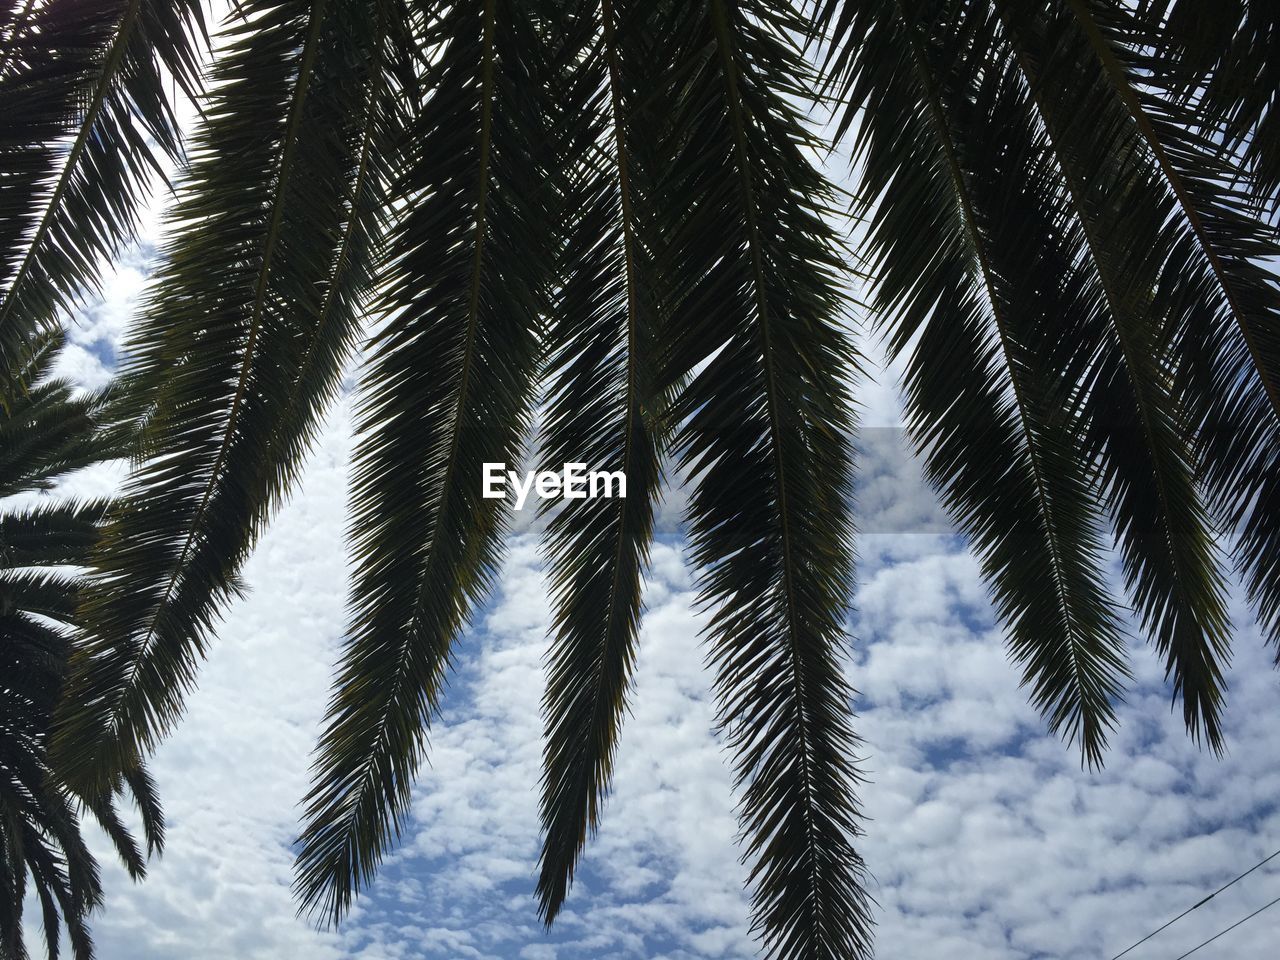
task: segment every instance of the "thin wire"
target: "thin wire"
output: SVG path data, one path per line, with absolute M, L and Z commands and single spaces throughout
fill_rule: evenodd
M 1270 861 L 1280 855 L 1280 850 L 1277 850 L 1246 871 L 1219 888 L 1161 926 L 1116 955 L 1110 960 L 1118 960 L 1126 954 L 1169 927 L 1216 896 Z
M 1240 926 L 1254 917 L 1280 902 L 1280 896 L 1267 904 L 1208 939 L 1198 945 L 1191 950 L 1181 955 L 1175 960 L 1184 960 L 1205 946 L 1222 936 Z

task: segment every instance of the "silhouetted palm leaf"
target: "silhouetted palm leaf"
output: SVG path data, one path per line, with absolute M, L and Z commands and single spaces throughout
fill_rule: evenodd
M 351 626 L 319 750 L 299 860 L 298 888 L 304 903 L 337 920 L 372 873 L 400 822 L 422 753 L 426 721 L 437 706 L 452 641 L 492 582 L 505 518 L 499 501 L 482 499 L 479 480 L 484 462 L 516 462 L 525 431 L 538 353 L 538 331 L 546 310 L 551 235 L 541 205 L 551 200 L 544 153 L 548 135 L 536 21 L 507 0 L 452 4 L 424 23 L 418 46 L 437 51 L 422 82 L 427 95 L 407 131 L 407 155 L 390 204 L 404 212 L 391 237 L 377 308 L 386 325 L 369 343 L 370 361 L 362 381 L 353 487 L 354 577 Z
M 1034 217 L 993 215 L 1007 202 L 1033 214 L 1038 183 L 1011 178 L 990 149 L 996 130 L 971 123 L 979 108 L 965 103 L 978 74 L 971 63 L 956 64 L 954 55 L 970 38 L 949 33 L 944 11 L 924 4 L 912 17 L 898 3 L 886 3 L 842 24 L 851 61 L 839 65 L 850 103 L 872 101 L 856 145 L 865 166 L 864 204 L 881 201 L 873 212 L 871 242 L 879 311 L 892 322 L 890 346 L 895 353 L 911 350 L 907 369 L 908 417 L 927 459 L 927 472 L 977 549 L 1010 633 L 1010 647 L 1052 728 L 1079 739 L 1087 758 L 1099 759 L 1112 719 L 1118 680 L 1124 675 L 1116 610 L 1107 596 L 1100 565 L 1099 513 L 1084 466 L 1074 460 L 1076 420 L 1064 413 L 1059 366 L 1045 353 L 1057 304 L 1035 303 L 1036 288 L 1017 273 L 1039 265 L 1033 257 L 1039 232 Z M 1010 90 L 996 79 L 981 93 L 1009 112 Z M 1049 274 L 1049 290 L 1066 278 Z
M 904 77 L 919 76 L 917 92 L 905 88 L 891 109 L 871 109 L 862 124 L 871 202 L 896 178 L 927 176 L 909 166 L 920 147 L 888 128 L 876 142 L 875 125 L 928 106 L 944 139 L 937 156 L 952 169 L 952 185 L 889 190 L 872 214 L 885 277 L 899 270 L 917 316 L 941 327 L 952 314 L 926 284 L 944 268 L 935 242 L 918 236 L 922 211 L 950 193 L 958 197 L 956 227 L 987 248 L 969 251 L 982 287 L 972 291 L 999 311 L 997 286 L 1013 284 L 1024 305 L 1005 312 L 1005 328 L 1037 313 L 1048 320 L 1011 375 L 1044 377 L 1066 469 L 1076 474 L 1080 500 L 1106 503 L 1137 615 L 1163 654 L 1190 731 L 1220 749 L 1221 672 L 1230 638 L 1214 528 L 1240 528 L 1237 558 L 1265 619 L 1277 571 L 1261 544 L 1271 535 L 1276 419 L 1266 397 L 1267 362 L 1254 366 L 1243 346 L 1252 332 L 1273 327 L 1274 278 L 1259 261 L 1272 247 L 1265 226 L 1248 215 L 1229 163 L 1183 129 L 1175 152 L 1189 168 L 1180 172 L 1156 134 L 1156 122 L 1173 124 L 1171 107 L 1154 122 L 1156 93 L 1131 87 L 1124 63 L 1138 56 L 1118 38 L 1150 35 L 1128 7 L 1071 1 L 1050 7 L 998 2 L 988 15 L 967 4 L 884 5 L 877 14 L 853 15 L 850 6 L 826 5 L 825 16 L 839 38 L 833 73 L 853 105 L 884 94 L 889 82 L 852 79 L 898 58 Z M 918 322 L 896 319 L 894 340 L 919 364 L 941 362 L 942 352 L 912 337 Z M 983 453 L 952 403 L 939 404 L 968 451 Z M 1231 309 L 1233 290 L 1246 290 L 1255 312 L 1251 318 Z M 1211 520 L 1202 500 L 1205 481 L 1217 507 Z M 857 39 L 859 29 L 881 38 L 875 50 Z M 1051 436 L 1043 427 L 1027 424 L 1034 443 Z M 1000 510 L 977 486 L 968 495 Z M 955 477 L 934 476 L 953 497 Z M 1007 528 L 987 524 L 987 535 L 1004 539 Z M 1086 758 L 1095 763 L 1101 755 L 1084 740 Z M 1105 701 L 1090 710 L 1106 720 Z M 917 212 L 894 215 L 897 204 Z M 1052 491 L 1040 496 L 1051 511 Z
M 871 922 L 861 859 L 851 845 L 860 832 L 856 800 L 855 737 L 850 728 L 850 691 L 841 670 L 852 567 L 850 504 L 852 415 L 847 392 L 856 361 L 843 329 L 846 305 L 838 285 L 841 251 L 823 217 L 834 196 L 802 151 L 814 144 L 790 99 L 804 97 L 810 76 L 791 43 L 802 23 L 765 4 L 712 2 L 682 10 L 669 26 L 692 70 L 667 77 L 672 88 L 663 105 L 674 111 L 658 196 L 671 221 L 667 255 L 677 299 L 670 325 L 673 347 L 665 363 L 666 381 L 697 370 L 677 400 L 679 462 L 694 480 L 689 512 L 693 560 L 699 569 L 702 600 L 711 608 L 710 659 L 716 671 L 721 723 L 733 749 L 757 929 L 771 957 L 857 956 L 868 950 Z
M 87 607 L 96 632 L 79 656 L 88 668 L 73 677 L 62 736 L 68 744 L 91 742 L 95 759 L 126 758 L 148 750 L 176 719 L 219 605 L 238 591 L 237 573 L 266 517 L 291 486 L 320 417 L 333 397 L 355 337 L 357 312 L 368 286 L 370 252 L 385 203 L 388 173 L 383 148 L 392 131 L 396 91 L 387 61 L 402 19 L 396 2 L 359 6 L 297 2 L 249 4 L 220 65 L 206 126 L 194 142 L 191 172 L 171 219 L 175 233 L 143 323 L 134 334 L 122 373 L 133 395 L 152 399 L 144 439 L 149 458 L 108 523 L 99 584 Z M 250 203 L 240 193 L 246 183 L 256 188 Z M 213 255 L 225 269 L 208 269 Z
M 150 780 L 142 765 L 133 765 L 101 791 L 80 793 L 67 789 L 46 760 L 46 743 L 79 621 L 76 607 L 88 581 L 77 569 L 90 561 L 109 502 L 55 501 L 0 509 L 0 958 L 26 957 L 21 923 L 28 876 L 42 914 L 48 957 L 58 957 L 60 930 L 65 925 L 74 958 L 85 960 L 93 955 L 86 917 L 103 900 L 97 866 L 79 832 L 84 809 L 91 813 L 113 842 L 127 871 L 136 879 L 144 876 L 146 857 L 122 822 L 117 803 L 129 792 L 140 812 L 149 854 L 159 852 L 163 842 L 163 817 Z M 67 472 L 128 453 L 127 429 L 103 415 L 108 399 L 103 393 L 74 398 L 70 385 L 47 376 L 61 338 L 49 335 L 32 344 L 31 359 L 12 379 L 31 386 L 6 396 L 0 419 L 0 497 L 46 489 Z
M 0 58 L 0 369 L 7 378 L 22 360 L 21 349 L 38 330 L 49 329 L 97 276 L 99 258 L 115 253 L 136 228 L 138 208 L 154 174 L 163 172 L 164 157 L 176 159 L 181 151 L 171 91 L 174 84 L 190 95 L 197 90 L 201 38 L 205 30 L 200 0 L 85 0 L 38 0 L 14 4 L 0 31 L 4 43 Z
M 1132 136 L 1141 138 L 1167 189 L 1164 202 L 1176 226 L 1162 248 L 1173 279 L 1161 288 L 1169 310 L 1180 315 L 1173 348 L 1201 452 L 1204 475 L 1225 528 L 1239 532 L 1234 555 L 1260 619 L 1280 654 L 1280 459 L 1280 294 L 1273 265 L 1280 252 L 1274 221 L 1280 181 L 1280 157 L 1275 156 L 1275 111 L 1265 107 L 1276 98 L 1279 63 L 1275 53 L 1276 23 L 1260 4 L 1174 5 L 1154 53 L 1126 42 L 1135 29 L 1132 19 L 1110 5 L 1073 2 L 1070 7 L 1106 76 L 1133 122 Z M 1225 33 L 1227 42 L 1189 76 L 1185 56 L 1198 63 L 1205 55 L 1204 42 Z
M 557 97 L 564 136 L 564 164 L 570 184 L 564 207 L 570 218 L 549 342 L 549 399 L 540 452 L 550 469 L 577 461 L 598 470 L 623 471 L 628 486 L 626 499 L 582 499 L 565 502 L 549 523 L 545 546 L 557 616 L 545 694 L 546 745 L 541 817 L 546 825 L 538 890 L 542 915 L 550 924 L 563 904 L 585 841 L 600 822 L 635 657 L 641 610 L 642 572 L 648 556 L 665 431 L 652 407 L 655 345 L 659 342 L 659 287 L 653 262 L 657 219 L 651 187 L 652 147 L 666 119 L 644 102 L 669 65 L 660 58 L 675 45 L 663 41 L 654 11 L 590 0 L 565 20 L 565 78 Z

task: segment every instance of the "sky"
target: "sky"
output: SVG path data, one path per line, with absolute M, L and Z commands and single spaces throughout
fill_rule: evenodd
M 104 866 L 108 905 L 92 924 L 102 960 L 292 960 L 660 958 L 666 960 L 754 957 L 727 755 L 717 740 L 694 584 L 678 527 L 679 494 L 672 493 L 649 573 L 640 654 L 611 797 L 567 906 L 553 930 L 543 930 L 535 911 L 541 683 L 549 615 L 537 531 L 523 518 L 510 540 L 496 593 L 463 638 L 402 840 L 341 930 L 318 930 L 294 911 L 291 854 L 310 761 L 344 624 L 346 484 L 351 443 L 348 401 L 341 402 L 323 430 L 300 487 L 263 537 L 244 572 L 249 596 L 229 607 L 181 726 L 160 748 L 152 764 L 169 821 L 165 853 L 142 884 L 130 883 L 101 836 L 91 838 Z M 1280 754 L 1275 735 L 1280 678 L 1243 604 L 1236 602 L 1225 758 L 1202 752 L 1183 734 L 1157 659 L 1134 632 L 1135 673 L 1104 770 L 1083 771 L 1076 752 L 1046 732 L 1009 664 L 977 564 L 952 531 L 898 440 L 899 402 L 892 371 L 873 364 L 857 395 L 864 407 L 858 580 L 849 630 L 848 668 L 863 745 L 865 836 L 859 847 L 873 875 L 879 957 L 896 960 L 957 956 L 1012 960 L 1110 957 L 1280 847 Z M 105 382 L 154 261 L 159 218 L 149 213 L 141 242 L 108 271 L 101 295 L 76 317 L 61 370 L 87 387 Z M 1280 857 L 1135 950 L 1128 960 L 1171 960 L 1280 894 Z M 1280 931 L 1279 909 L 1261 916 L 1195 954 L 1202 960 L 1264 957 Z M 108 466 L 71 477 L 62 493 L 80 495 L 114 490 L 123 470 Z

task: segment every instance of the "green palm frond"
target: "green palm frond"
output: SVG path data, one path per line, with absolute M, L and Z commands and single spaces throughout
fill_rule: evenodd
M 626 498 L 567 500 L 548 524 L 545 548 L 556 612 L 544 704 L 546 729 L 542 805 L 544 837 L 538 890 L 541 914 L 549 924 L 563 905 L 582 849 L 601 818 L 635 658 L 641 611 L 641 584 L 653 527 L 653 511 L 661 476 L 662 433 L 652 414 L 654 370 L 649 369 L 659 337 L 657 282 L 652 261 L 655 226 L 647 148 L 661 119 L 643 105 L 653 79 L 661 73 L 653 28 L 656 18 L 641 5 L 591 0 L 570 23 L 568 70 L 558 101 L 561 121 L 575 135 L 567 138 L 565 163 L 573 178 L 564 209 L 572 212 L 549 339 L 549 400 L 540 453 L 550 468 L 574 461 L 626 475 Z
M 1067 215 L 1057 235 L 1074 246 L 1074 257 L 1092 268 L 1084 279 L 1080 353 L 1096 357 L 1088 379 L 1092 389 L 1082 402 L 1101 455 L 1104 491 L 1112 507 L 1127 582 L 1143 626 L 1164 656 L 1190 732 L 1220 750 L 1221 669 L 1227 660 L 1229 625 L 1214 533 L 1197 485 L 1190 414 L 1174 392 L 1168 339 L 1179 320 L 1178 306 L 1162 295 L 1172 254 L 1165 227 L 1170 207 L 1168 195 L 1160 192 L 1155 167 L 1139 148 L 1131 116 L 1118 104 L 1114 89 L 1089 66 L 1090 51 L 1067 17 L 1056 27 L 1035 22 L 1018 9 L 996 5 L 1045 131 L 1043 146 L 1062 176 L 1058 192 Z M 1120 207 L 1111 199 L 1126 192 L 1141 200 Z
M 1225 528 L 1239 533 L 1234 556 L 1261 622 L 1275 644 L 1280 643 L 1280 522 L 1276 517 L 1280 491 L 1280 284 L 1271 265 L 1280 254 L 1271 210 L 1255 184 L 1262 175 L 1264 196 L 1280 187 L 1279 170 L 1259 175 L 1258 157 L 1240 156 L 1240 151 L 1274 149 L 1265 127 L 1253 132 L 1265 110 L 1267 73 L 1280 69 L 1280 62 L 1267 57 L 1265 44 L 1244 52 L 1231 48 L 1229 65 L 1218 65 L 1206 81 L 1215 89 L 1190 105 L 1169 59 L 1133 49 L 1132 35 L 1141 31 L 1128 10 L 1105 3 L 1071 0 L 1070 10 L 1102 73 L 1134 125 L 1129 136 L 1140 139 L 1165 188 L 1163 199 L 1177 227 L 1167 242 L 1167 270 L 1177 282 L 1166 282 L 1161 290 L 1164 307 L 1177 318 L 1173 355 L 1191 421 L 1200 425 L 1196 438 L 1206 481 Z M 1254 4 L 1233 12 L 1246 20 L 1230 43 L 1257 42 L 1258 33 L 1276 29 Z M 1221 128 L 1202 129 L 1220 113 L 1232 113 L 1234 102 L 1248 119 L 1248 131 L 1232 135 Z M 1169 17 L 1186 29 L 1187 4 L 1177 4 Z M 1207 22 L 1198 27 L 1211 37 L 1220 29 Z M 1213 12 L 1232 18 L 1234 3 Z M 1240 56 L 1252 64 L 1246 80 Z
M 75 960 L 89 960 L 93 951 L 86 918 L 103 900 L 97 865 L 80 834 L 86 812 L 107 832 L 128 872 L 137 879 L 145 874 L 146 856 L 159 852 L 163 842 L 163 816 L 149 776 L 141 763 L 101 791 L 79 792 L 68 789 L 48 761 L 46 749 L 54 712 L 80 625 L 79 606 L 91 575 L 87 572 L 110 502 L 54 499 L 0 508 L 0 957 L 27 956 L 22 929 L 23 898 L 28 884 L 41 908 L 47 953 L 56 958 L 64 926 Z M 8 396 L 0 416 L 0 495 L 7 496 L 47 489 L 67 473 L 132 451 L 131 425 L 110 420 L 108 393 L 75 397 L 69 385 L 48 377 L 60 337 L 45 338 L 24 370 L 14 370 L 30 387 Z M 145 856 L 119 816 L 118 801 L 131 792 L 140 812 L 147 848 Z
M 675 443 L 681 467 L 695 479 L 688 512 L 692 559 L 698 570 L 701 600 L 713 611 L 707 637 L 724 732 L 735 756 L 744 849 L 755 906 L 753 925 L 770 957 L 864 956 L 869 951 L 871 919 L 862 861 L 853 844 L 860 832 L 855 737 L 850 727 L 850 689 L 842 675 L 845 613 L 852 573 L 850 385 L 856 360 L 843 328 L 846 306 L 838 285 L 840 249 L 823 217 L 834 196 L 803 151 L 814 146 L 793 103 L 807 96 L 809 74 L 794 45 L 803 22 L 765 4 L 714 1 L 673 11 L 668 33 L 684 47 L 676 59 L 690 69 L 670 76 L 663 107 L 672 111 L 658 195 L 666 226 L 664 255 L 673 308 L 663 379 L 670 382 L 696 370 L 677 400 Z
M 915 290 L 916 312 L 940 326 L 955 314 L 921 283 L 929 264 L 940 270 L 935 241 L 909 236 L 938 200 L 907 179 L 919 177 L 920 150 L 893 130 L 873 131 L 890 114 L 926 110 L 946 139 L 934 169 L 946 168 L 960 202 L 954 222 L 969 235 L 973 295 L 991 301 L 993 323 L 1007 342 L 1022 342 L 1025 355 L 1010 362 L 1011 380 L 1039 378 L 1058 426 L 1056 435 L 1025 416 L 1029 446 L 1053 440 L 1081 500 L 1105 503 L 1138 620 L 1164 658 L 1189 731 L 1221 750 L 1220 710 L 1230 634 L 1220 553 L 1214 542 L 1219 525 L 1243 529 L 1237 561 L 1260 597 L 1273 576 L 1260 549 L 1273 523 L 1265 510 L 1272 444 L 1265 389 L 1239 389 L 1253 373 L 1232 338 L 1231 287 L 1251 289 L 1250 305 L 1265 305 L 1270 280 L 1255 262 L 1268 251 L 1257 223 L 1251 226 L 1230 196 L 1229 178 L 1195 180 L 1175 167 L 1193 155 L 1194 140 L 1184 137 L 1174 152 L 1162 153 L 1150 115 L 1126 80 L 1114 18 L 1108 40 L 1091 14 L 1106 5 L 1071 2 L 1048 9 L 1003 2 L 986 14 L 960 2 L 884 9 L 902 25 L 919 83 L 862 116 L 863 148 L 869 156 L 866 201 L 885 200 L 873 214 L 882 288 L 902 263 L 903 290 Z M 851 106 L 874 104 L 890 83 L 860 74 L 893 57 L 890 38 L 871 51 L 856 30 L 889 32 L 829 3 L 824 20 L 838 41 L 830 72 Z M 1098 637 L 1111 653 L 1108 701 L 1124 672 L 1112 614 Z M 911 342 L 919 324 L 892 318 L 898 346 L 912 345 L 913 359 L 942 355 L 925 341 Z M 955 417 L 957 437 L 975 457 L 986 456 L 975 435 L 965 439 L 966 417 L 945 400 L 937 409 Z M 1095 544 L 1084 540 L 1075 548 L 1093 550 L 1092 592 L 1108 605 Z M 1234 418 L 1239 432 L 1204 429 L 1214 415 Z M 1225 387 L 1223 355 L 1232 351 L 1234 385 Z M 888 210 L 896 203 L 918 207 L 893 223 Z M 1196 171 L 1218 170 L 1224 161 L 1206 155 Z M 987 524 L 987 536 L 1003 537 L 1010 528 Z M 1001 306 L 1001 284 L 1018 298 Z M 1205 491 L 1227 510 L 1206 508 Z M 999 510 L 976 486 L 969 493 Z M 1024 323 L 1039 314 L 1040 333 Z M 876 171 L 877 136 L 884 172 Z M 1085 742 L 1087 760 L 1101 756 Z
M 543 206 L 554 204 L 554 190 L 545 174 L 550 133 L 542 94 L 543 42 L 534 5 L 509 0 L 441 4 L 423 24 L 418 47 L 437 51 L 424 79 L 425 99 L 408 132 L 410 151 L 391 204 L 405 212 L 393 232 L 378 305 L 386 327 L 369 343 L 370 361 L 362 379 L 353 483 L 353 551 L 355 560 L 349 633 L 317 754 L 295 883 L 304 907 L 336 922 L 369 878 L 398 829 L 423 752 L 426 723 L 437 707 L 451 643 L 493 578 L 505 517 L 500 501 L 481 498 L 482 463 L 517 462 L 526 428 L 538 353 L 537 342 L 550 291 L 551 241 Z
M 164 158 L 177 159 L 182 152 L 171 90 L 175 85 L 190 96 L 198 87 L 204 23 L 200 0 L 89 0 L 85 2 L 35 1 L 15 11 L 5 30 L 4 52 L 0 55 L 0 370 L 6 378 L 17 368 L 38 331 L 50 329 L 96 279 L 100 258 L 113 255 L 136 230 L 138 210 L 156 173 L 163 173 Z
M 1273 203 L 1280 199 L 1280 131 L 1275 110 L 1280 83 L 1280 57 L 1277 53 L 1277 23 L 1272 8 L 1263 0 L 1232 0 L 1212 4 L 1187 0 L 1157 3 L 1146 0 L 1138 5 L 1139 23 L 1129 46 L 1144 55 L 1150 79 L 1173 95 L 1173 100 L 1186 110 L 1184 124 L 1212 138 L 1215 145 L 1239 157 L 1259 196 Z
M 14 891 L 18 899 L 0 904 L 0 937 L 5 937 L 6 958 L 26 956 L 22 927 L 23 892 L 29 878 L 41 905 L 46 949 L 55 957 L 61 928 L 65 927 L 75 960 L 92 960 L 93 944 L 86 916 L 101 903 L 102 891 L 97 865 L 81 839 L 74 806 L 70 798 L 54 790 L 37 790 L 16 803 L 10 795 L 0 796 L 0 847 L 7 852 L 0 864 L 0 891 Z
M 263 524 L 292 486 L 355 341 L 390 176 L 385 149 L 399 118 L 393 75 L 404 16 L 396 0 L 351 4 L 265 1 L 246 5 L 219 66 L 206 124 L 194 140 L 192 166 L 171 222 L 174 233 L 152 300 L 131 342 L 123 374 L 130 398 L 145 398 L 144 462 L 107 527 L 100 584 L 85 609 L 92 635 L 76 658 L 56 748 L 60 764 L 87 786 L 125 770 L 131 758 L 147 751 L 176 721 L 221 603 L 238 592 L 238 573 Z M 246 184 L 254 186 L 252 203 L 241 195 Z
M 10 392 L 0 391 L 0 450 L 0 498 L 31 490 L 48 490 L 61 475 L 102 461 L 129 457 L 137 447 L 135 426 L 122 416 L 120 392 L 114 387 L 83 393 L 76 392 L 68 381 L 49 376 L 53 362 L 65 339 L 58 332 L 36 338 L 33 356 L 15 372 L 14 384 L 32 384 Z
M 1052 729 L 1077 740 L 1088 762 L 1098 763 L 1114 718 L 1114 704 L 1126 675 L 1118 613 L 1107 592 L 1101 565 L 1101 517 L 1087 469 L 1075 456 L 1077 423 L 1064 405 L 1061 374 L 1045 348 L 1053 342 L 1057 303 L 1036 296 L 1068 280 L 1033 258 L 1042 238 L 1034 205 L 1045 183 L 1020 179 L 990 142 L 1019 117 L 1015 92 L 994 73 L 980 80 L 981 46 L 992 44 L 991 24 L 969 24 L 972 34 L 958 33 L 943 4 L 908 7 L 891 1 L 841 23 L 843 46 L 838 68 L 849 104 L 869 103 L 854 147 L 864 166 L 864 204 L 871 219 L 871 268 L 877 276 L 876 307 L 888 325 L 891 351 L 908 354 L 906 382 L 910 426 L 926 459 L 926 472 L 977 551 L 1009 636 L 1010 651 Z M 973 60 L 956 56 L 977 49 Z
M 8 568 L 33 567 L 51 567 L 81 563 L 90 556 L 98 534 L 98 525 L 106 514 L 109 504 L 105 501 L 80 503 L 58 500 L 0 514 L 0 539 L 4 552 L 0 560 Z

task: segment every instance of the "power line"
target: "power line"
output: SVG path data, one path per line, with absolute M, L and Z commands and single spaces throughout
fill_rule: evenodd
M 1267 904 L 1208 939 L 1198 945 L 1180 956 L 1175 960 L 1184 960 L 1189 957 L 1203 947 L 1216 940 L 1220 937 L 1240 926 L 1254 917 L 1280 902 L 1280 896 Z
M 1233 885 L 1270 861 L 1280 855 L 1279 849 L 1244 872 L 1182 912 L 1161 926 L 1116 955 L 1110 960 L 1118 960 L 1126 954 L 1161 932 Z

